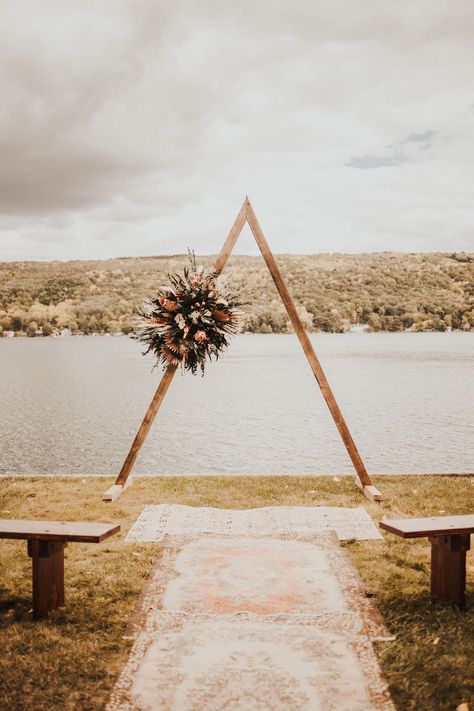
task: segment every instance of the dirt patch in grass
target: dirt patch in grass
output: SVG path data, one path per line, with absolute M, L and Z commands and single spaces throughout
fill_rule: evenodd
M 121 534 L 99 545 L 71 544 L 66 550 L 66 607 L 52 614 L 47 621 L 31 622 L 31 564 L 24 541 L 0 540 L 0 708 L 5 710 L 102 709 L 132 643 L 123 638 L 127 624 L 159 550 L 159 544 L 124 544 L 124 536 L 146 504 L 171 503 L 228 508 L 245 508 L 276 505 L 318 505 L 351 506 L 364 505 L 373 518 L 472 513 L 474 508 L 474 477 L 423 476 L 397 477 L 375 477 L 375 483 L 386 496 L 382 505 L 371 504 L 363 498 L 350 477 L 260 477 L 139 478 L 116 502 L 105 504 L 100 497 L 111 481 L 95 478 L 0 478 L 0 517 L 111 521 L 122 524 Z M 368 594 L 373 595 L 392 632 L 398 637 L 395 642 L 378 644 L 378 653 L 399 711 L 453 711 L 458 705 L 474 701 L 474 555 L 468 555 L 468 609 L 465 613 L 429 601 L 429 543 L 424 539 L 408 542 L 387 534 L 384 541 L 352 542 L 344 544 L 365 583 Z

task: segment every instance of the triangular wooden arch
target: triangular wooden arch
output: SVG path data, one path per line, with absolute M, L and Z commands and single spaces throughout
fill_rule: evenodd
M 299 316 L 292 298 L 288 290 L 272 253 L 262 231 L 248 197 L 246 197 L 215 264 L 215 269 L 219 274 L 224 268 L 246 221 L 249 226 L 266 263 L 312 370 L 357 473 L 356 482 L 367 498 L 373 501 L 382 501 L 382 495 L 372 483 L 321 366 Z M 169 365 L 165 371 L 114 485 L 103 494 L 103 501 L 114 501 L 131 482 L 129 477 L 140 449 L 145 439 L 177 369 L 176 365 Z

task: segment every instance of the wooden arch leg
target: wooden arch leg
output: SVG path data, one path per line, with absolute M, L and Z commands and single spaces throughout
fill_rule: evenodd
M 383 499 L 382 495 L 372 483 L 340 409 L 297 311 L 295 305 L 268 244 L 251 205 L 247 197 L 247 221 L 269 270 L 308 361 L 310 367 L 317 382 L 355 469 L 357 473 L 356 483 L 368 499 L 372 501 L 379 501 Z
M 107 490 L 103 495 L 102 499 L 105 501 L 113 501 L 132 483 L 129 477 L 139 452 L 154 420 L 177 369 L 177 365 L 169 365 L 166 369 L 133 442 L 119 474 L 114 485 Z

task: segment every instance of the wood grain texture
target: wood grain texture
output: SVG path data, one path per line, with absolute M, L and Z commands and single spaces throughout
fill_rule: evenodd
M 56 602 L 57 607 L 62 607 L 65 605 L 64 578 L 64 550 L 68 544 L 62 541 L 57 543 L 58 549 L 55 554 L 54 569 L 55 582 Z
M 120 531 L 120 525 L 98 522 L 68 522 L 32 520 L 20 520 L 0 519 L 0 538 L 27 539 L 27 551 L 32 560 L 32 581 L 33 619 L 37 620 L 46 617 L 50 611 L 65 605 L 64 580 L 64 550 L 68 541 L 77 542 L 98 543 Z
M 130 475 L 123 485 L 119 484 L 115 484 L 110 487 L 106 490 L 102 496 L 102 500 L 107 502 L 111 502 L 118 498 L 128 487 L 132 485 L 134 477 Z
M 443 601 L 452 603 L 464 610 L 466 603 L 465 597 L 466 583 L 466 552 L 470 547 L 470 534 L 462 535 L 436 536 L 430 538 L 431 546 L 431 596 Z
M 470 548 L 470 535 L 474 530 L 474 516 L 470 515 L 414 518 L 384 521 L 379 522 L 380 528 L 403 538 L 415 538 L 428 537 L 431 544 L 431 596 L 442 601 L 452 603 L 463 609 L 465 608 L 466 570 L 466 553 Z
M 245 223 L 247 218 L 247 212 L 248 198 L 246 198 L 237 216 L 221 251 L 215 263 L 215 271 L 219 273 L 223 270 L 227 262 Z
M 381 528 L 390 532 L 403 538 L 414 538 L 434 536 L 440 535 L 469 534 L 474 532 L 474 515 L 457 515 L 449 516 L 399 519 L 397 520 L 382 520 L 379 524 Z
M 360 480 L 357 475 L 355 479 L 356 486 L 361 490 L 368 500 L 376 502 L 379 502 L 383 500 L 383 496 L 381 492 L 373 485 L 369 485 L 365 486 Z
M 100 522 L 64 522 L 41 520 L 16 520 L 0 519 L 0 538 L 51 541 L 61 541 L 98 543 L 120 531 L 120 525 Z
M 33 610 L 33 619 L 37 620 L 46 617 L 50 611 L 64 604 L 64 543 L 60 541 L 28 540 L 28 553 L 32 560 L 32 588 Z

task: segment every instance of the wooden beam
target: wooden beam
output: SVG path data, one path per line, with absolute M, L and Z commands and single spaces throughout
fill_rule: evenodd
M 360 488 L 363 493 L 369 501 L 379 502 L 383 500 L 383 495 L 375 486 L 371 485 L 364 486 L 358 476 L 357 476 L 355 480 L 356 485 Z
M 0 519 L 0 538 L 4 539 L 27 540 L 43 540 L 50 541 L 99 543 L 120 531 L 120 525 L 94 521 L 75 522 L 71 521 L 52 521 L 41 519 L 28 520 L 22 519 Z
M 463 610 L 466 606 L 465 594 L 466 586 L 466 553 L 470 548 L 470 534 L 461 535 L 438 535 L 430 538 L 431 548 L 431 596 L 456 605 Z
M 372 487 L 372 483 L 338 405 L 333 394 L 326 377 L 299 316 L 292 298 L 284 281 L 275 259 L 265 238 L 249 200 L 246 198 L 246 205 L 247 221 L 254 236 L 285 307 L 312 371 L 316 379 L 349 455 L 359 478 L 364 488 Z M 380 492 L 376 492 L 379 498 L 373 500 L 381 500 Z M 363 494 L 376 494 L 368 491 Z
M 123 485 L 121 484 L 115 484 L 110 487 L 106 490 L 102 496 L 102 500 L 106 502 L 111 502 L 115 500 L 128 488 L 132 485 L 134 477 L 130 476 Z
M 33 619 L 37 620 L 47 616 L 50 611 L 64 605 L 64 551 L 65 543 L 61 541 L 41 540 L 28 540 L 28 554 L 32 559 Z
M 138 431 L 133 441 L 130 449 L 114 485 L 104 492 L 102 499 L 104 501 L 114 501 L 125 490 L 127 481 L 139 452 L 159 409 L 170 384 L 176 372 L 177 365 L 169 365 L 164 372 L 160 382 L 145 415 Z
M 160 382 L 134 440 L 120 472 L 116 480 L 116 485 L 124 485 L 129 476 L 142 445 L 148 433 L 177 369 L 177 365 L 169 364 L 164 372 Z
M 227 262 L 245 223 L 247 218 L 247 207 L 248 199 L 247 196 L 236 218 L 228 236 L 215 263 L 215 271 L 219 273 L 222 271 Z

